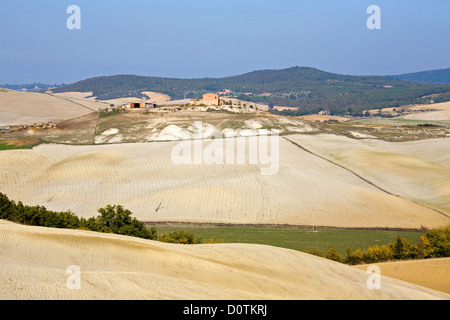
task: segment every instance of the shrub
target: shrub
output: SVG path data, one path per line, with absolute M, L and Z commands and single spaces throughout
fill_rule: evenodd
M 342 258 L 340 254 L 334 246 L 331 246 L 327 252 L 325 256 L 325 258 L 339 262 L 343 261 L 342 260 Z
M 346 257 L 343 261 L 348 264 L 352 265 L 360 263 L 364 261 L 364 251 L 359 248 L 352 252 L 350 247 L 347 247 L 346 250 Z
M 440 229 L 435 229 L 428 231 L 424 235 L 420 237 L 419 248 L 418 250 L 424 258 L 441 257 L 450 257 L 450 224 Z
M 323 257 L 324 256 L 321 249 L 319 248 L 310 248 L 312 249 L 307 249 L 306 252 L 307 253 L 321 257 Z
M 186 244 L 196 244 L 201 243 L 201 239 L 196 239 L 193 233 L 187 233 L 182 230 L 179 231 L 177 231 L 167 234 L 163 234 L 160 238 L 159 240 L 163 242 L 171 243 Z

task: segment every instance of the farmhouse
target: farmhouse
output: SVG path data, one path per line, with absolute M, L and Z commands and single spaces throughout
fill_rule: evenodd
M 203 104 L 211 106 L 214 105 L 219 105 L 220 100 L 218 95 L 213 93 L 208 93 L 203 95 Z
M 218 97 L 220 96 L 214 93 L 206 93 L 208 94 L 204 94 L 202 99 L 191 99 L 190 101 L 190 105 L 199 105 L 214 106 L 218 106 L 223 104 L 223 101 Z

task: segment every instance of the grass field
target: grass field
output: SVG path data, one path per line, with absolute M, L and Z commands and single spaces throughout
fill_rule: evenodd
M 335 246 L 338 251 L 344 256 L 346 252 L 346 247 L 349 246 L 354 250 L 358 248 L 365 249 L 370 246 L 381 245 L 386 245 L 390 242 L 395 242 L 397 235 L 407 239 L 412 243 L 416 243 L 424 232 L 406 231 L 374 230 L 338 229 L 326 229 L 316 228 L 316 232 L 312 232 L 312 228 L 278 227 L 234 226 L 206 225 L 200 225 L 188 224 L 184 225 L 176 224 L 148 224 L 157 228 L 158 237 L 163 234 L 181 230 L 191 233 L 205 241 L 215 237 L 218 242 L 231 243 L 247 243 L 271 245 L 306 252 L 308 249 L 319 248 L 325 253 L 331 246 Z
M 6 150 L 23 149 L 31 149 L 37 145 L 39 143 L 34 142 L 30 144 L 22 145 L 18 145 L 14 144 L 6 143 L 0 141 L 0 151 Z

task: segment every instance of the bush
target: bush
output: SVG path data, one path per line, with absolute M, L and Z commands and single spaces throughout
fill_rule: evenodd
M 308 249 L 307 248 L 306 253 L 314 255 L 321 257 L 323 257 L 324 256 L 322 250 L 319 248 L 310 248 L 312 249 Z
M 426 232 L 424 236 L 421 236 L 418 248 L 419 253 L 425 258 L 442 257 L 450 257 L 450 224 L 442 228 L 430 230 L 431 231 Z
M 364 251 L 359 248 L 352 252 L 350 247 L 347 247 L 346 250 L 346 258 L 342 261 L 344 262 L 351 265 L 357 264 L 362 262 L 363 260 L 364 262 Z
M 168 234 L 163 234 L 160 238 L 159 240 L 163 242 L 171 243 L 186 244 L 198 244 L 202 242 L 201 239 L 196 239 L 193 233 L 187 233 L 182 230 L 180 231 L 176 231 Z
M 331 246 L 327 252 L 325 256 L 325 258 L 339 262 L 343 261 L 342 260 L 342 258 L 340 254 L 334 246 Z

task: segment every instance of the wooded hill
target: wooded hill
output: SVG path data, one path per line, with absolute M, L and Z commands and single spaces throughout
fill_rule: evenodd
M 441 69 L 424 71 L 421 72 L 409 73 L 398 75 L 388 76 L 390 77 L 402 80 L 409 81 L 424 83 L 433 83 L 450 84 L 450 68 L 445 69 Z
M 232 91 L 234 97 L 244 100 L 273 105 L 294 107 L 298 108 L 298 112 L 290 112 L 298 115 L 314 113 L 324 109 L 329 110 L 334 114 L 341 114 L 346 112 L 359 113 L 363 110 L 390 107 L 396 107 L 409 104 L 422 104 L 431 101 L 426 96 L 434 94 L 434 102 L 450 101 L 450 84 L 428 84 L 403 81 L 394 78 L 379 76 L 353 76 L 330 73 L 313 68 L 303 67 L 293 67 L 289 69 L 256 71 L 236 76 L 220 78 L 181 79 L 127 75 L 106 76 L 96 77 L 59 87 L 53 92 L 91 92 L 99 100 L 105 100 L 123 97 L 141 97 L 142 91 L 152 91 L 167 94 L 173 99 L 198 98 L 204 93 L 222 91 L 227 88 Z M 264 93 L 271 95 L 259 96 Z

